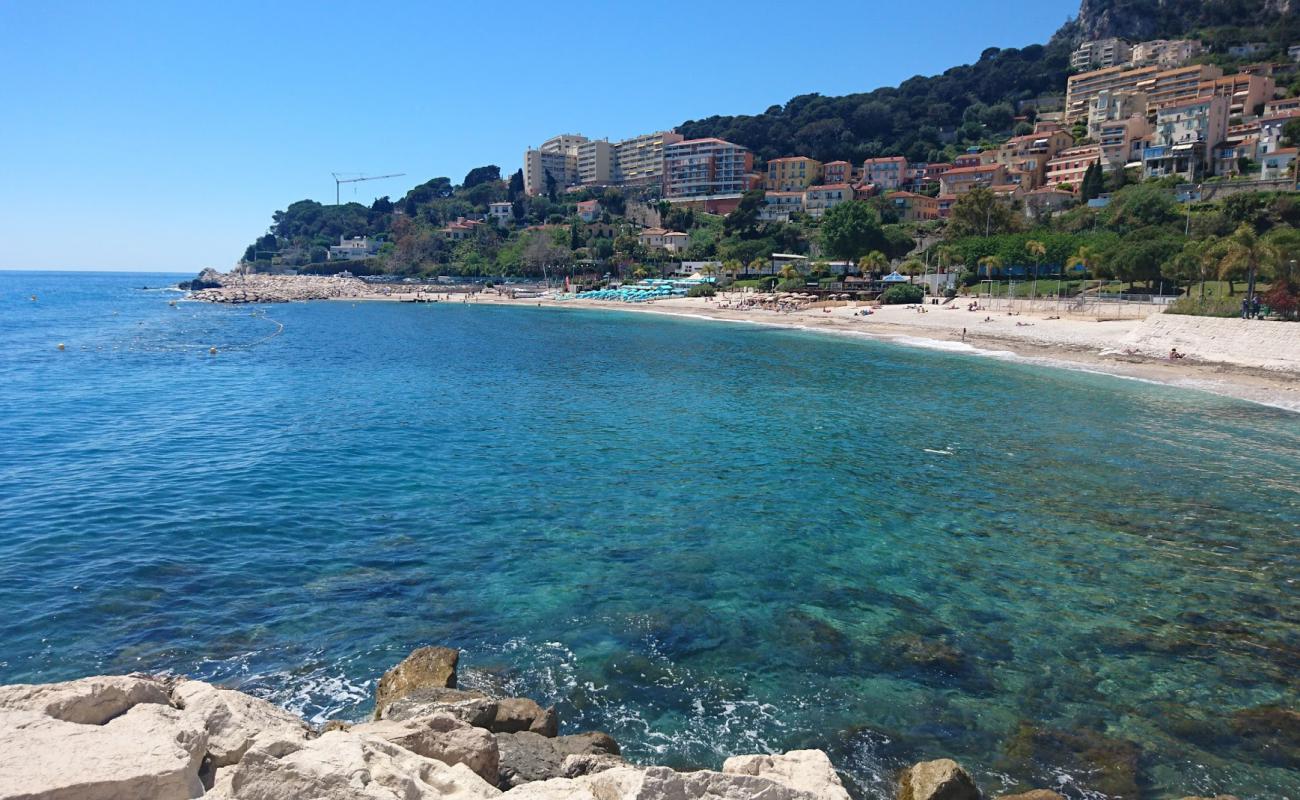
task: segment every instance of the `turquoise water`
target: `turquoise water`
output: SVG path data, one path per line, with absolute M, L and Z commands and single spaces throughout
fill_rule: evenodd
M 823 746 L 865 797 L 886 797 L 893 770 L 916 759 L 951 755 L 975 770 L 987 786 L 1058 786 L 1071 797 L 1235 793 L 1244 798 L 1300 798 L 1300 743 L 1272 709 L 1300 706 L 1300 415 L 1190 392 L 1076 372 L 779 329 L 573 309 L 331 303 L 231 308 L 179 302 L 179 293 L 151 290 L 180 276 L 0 273 L 0 681 L 48 681 L 101 672 L 169 670 L 231 683 L 321 719 L 364 716 L 376 677 L 413 647 L 432 642 L 463 647 L 463 683 L 527 694 L 559 704 L 566 729 L 608 729 L 634 758 L 713 766 L 731 752 Z

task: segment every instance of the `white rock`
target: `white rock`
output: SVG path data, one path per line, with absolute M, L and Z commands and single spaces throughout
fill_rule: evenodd
M 770 779 L 795 790 L 807 793 L 822 800 L 849 800 L 849 796 L 827 755 L 821 750 L 797 750 L 778 755 L 743 755 L 730 758 L 725 761 L 722 769 L 724 773 L 756 776 Z
M 487 782 L 495 785 L 498 779 L 499 753 L 497 740 L 490 732 L 472 726 L 449 714 L 437 714 L 429 716 L 400 720 L 382 720 L 355 725 L 350 732 L 378 737 L 425 757 L 435 759 L 449 765 L 464 764 Z
M 462 764 L 450 765 L 418 755 L 377 737 L 346 731 L 334 731 L 312 740 L 259 740 L 230 771 L 228 781 L 224 769 L 221 776 L 221 794 L 215 790 L 208 795 L 216 800 L 410 800 L 487 800 L 501 793 Z
M 141 703 L 170 705 L 167 686 L 162 682 L 148 676 L 96 676 L 65 682 L 39 685 L 23 684 L 0 686 L 0 709 L 34 711 L 62 721 L 92 725 L 101 725 Z
M 158 704 L 144 702 L 104 725 L 77 724 L 30 711 L 0 711 L 0 798 L 7 800 L 124 800 L 130 799 L 171 800 L 200 797 L 204 789 L 197 773 L 206 747 L 206 733 L 186 723 L 180 711 Z
M 623 766 L 576 778 L 559 778 L 523 784 L 507 791 L 502 800 L 669 800 L 814 800 L 828 795 L 817 793 L 825 787 L 815 787 L 811 790 L 796 788 L 765 777 L 711 771 L 677 772 L 665 767 L 636 768 Z
M 234 690 L 221 689 L 200 681 L 182 681 L 171 693 L 172 700 L 191 719 L 208 734 L 208 751 L 213 767 L 220 768 L 237 762 L 258 736 L 270 736 L 278 738 L 307 738 L 308 728 L 299 717 L 268 702 Z

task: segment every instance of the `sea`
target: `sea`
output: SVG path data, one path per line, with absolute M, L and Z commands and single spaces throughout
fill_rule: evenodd
M 202 305 L 172 287 L 184 274 L 0 272 L 0 682 L 42 682 L 129 671 L 191 675 L 263 696 L 318 722 L 369 715 L 376 678 L 413 649 L 430 643 L 461 648 L 461 686 L 533 697 L 558 708 L 564 731 L 607 730 L 633 761 L 716 768 L 728 754 L 824 748 L 858 798 L 890 798 L 897 770 L 914 761 L 951 756 L 967 766 L 988 791 L 1052 787 L 1071 799 L 1234 794 L 1246 800 L 1300 799 L 1300 414 L 1205 393 L 1000 358 L 773 327 L 588 309 L 340 301 L 248 306 Z

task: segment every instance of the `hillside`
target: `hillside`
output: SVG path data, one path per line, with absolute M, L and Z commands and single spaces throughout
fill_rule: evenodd
M 945 161 L 965 147 L 980 144 L 1012 132 L 1020 101 L 1064 92 L 1071 49 L 1084 39 L 1114 36 L 1133 40 L 1198 36 L 1215 52 L 1243 42 L 1269 42 L 1282 52 L 1287 44 L 1300 40 L 1300 15 L 1293 13 L 1294 0 L 1082 0 L 1079 17 L 1066 23 L 1046 45 L 984 50 L 977 63 L 954 67 L 937 76 L 911 78 L 897 86 L 837 97 L 803 95 L 754 115 L 718 116 L 684 122 L 677 129 L 689 138 L 714 136 L 743 144 L 763 160 L 790 155 L 808 155 L 823 161 L 843 159 L 856 162 L 869 157 L 901 154 L 914 161 Z

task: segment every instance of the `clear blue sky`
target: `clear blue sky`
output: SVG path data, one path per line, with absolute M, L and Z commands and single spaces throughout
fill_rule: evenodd
M 1077 0 L 1001 3 L 936 0 L 917 5 L 839 0 L 809 3 L 727 0 L 651 3 L 388 2 L 29 2 L 0 0 L 0 103 L 0 230 L 6 243 L 0 268 L 89 268 L 193 271 L 207 265 L 227 269 L 251 240 L 269 225 L 271 212 L 301 198 L 333 202 L 331 171 L 406 173 L 408 177 L 345 187 L 346 198 L 367 202 L 384 193 L 396 198 L 412 185 L 443 174 L 458 183 L 472 166 L 495 163 L 508 173 L 520 165 L 524 148 L 562 131 L 615 139 L 718 113 L 755 113 L 802 93 L 842 94 L 871 89 L 975 60 L 982 49 L 1042 42 L 1077 9 Z

